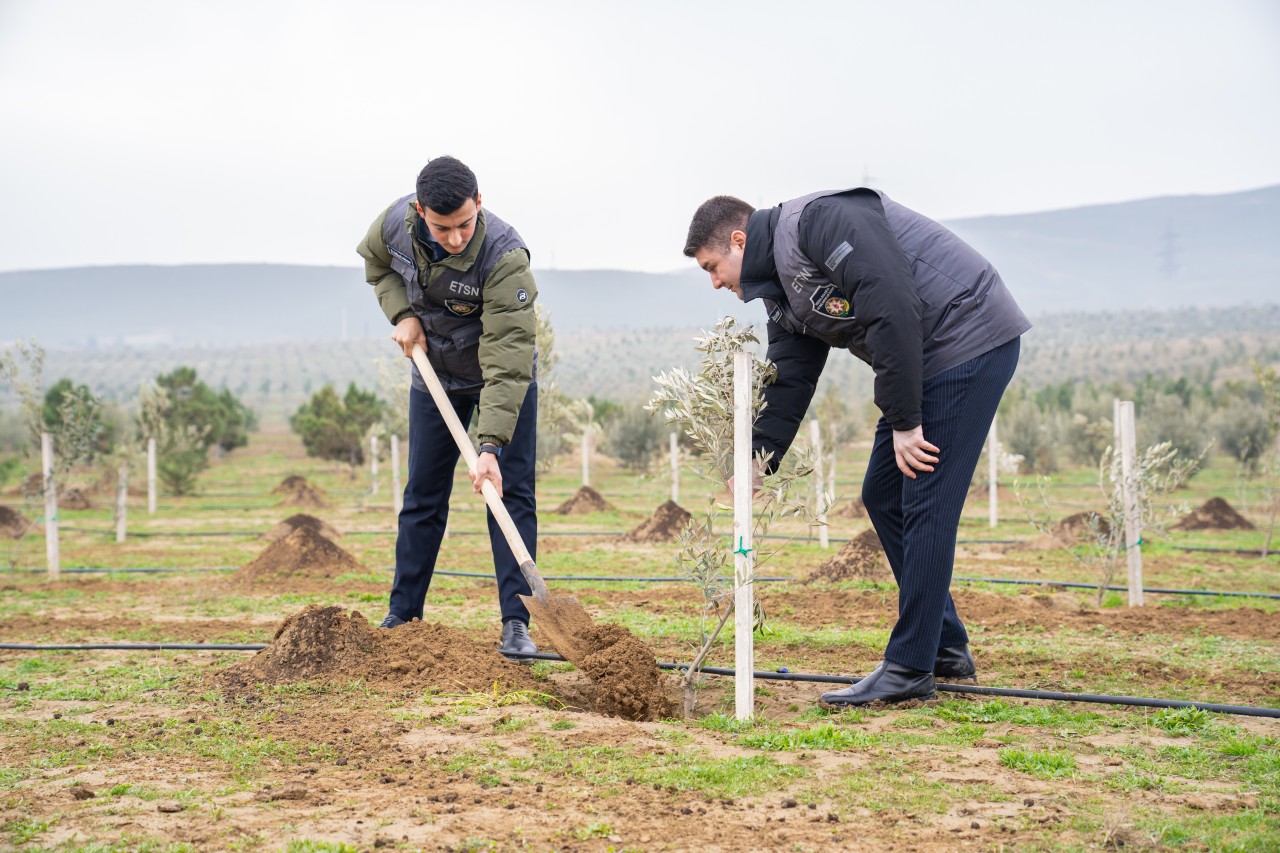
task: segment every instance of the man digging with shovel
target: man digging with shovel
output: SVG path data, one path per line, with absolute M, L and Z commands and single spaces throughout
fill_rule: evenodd
M 536 549 L 537 525 L 535 491 L 537 388 L 534 378 L 536 285 L 530 269 L 528 249 L 515 229 L 482 207 L 476 176 L 466 165 L 451 156 L 432 159 L 417 177 L 416 193 L 400 198 L 375 219 L 357 251 L 365 260 L 366 277 L 394 329 L 392 337 L 409 359 L 416 344 L 423 348 L 464 428 L 478 409 L 480 448 L 473 481 L 477 494 L 487 480 L 496 488 L 531 555 Z M 454 472 L 460 453 L 416 365 L 412 366 L 409 421 L 409 469 L 396 546 L 396 564 L 388 614 L 380 626 L 389 630 L 421 616 L 446 525 Z M 488 520 L 503 624 L 500 652 L 518 657 L 538 651 L 528 635 L 529 611 L 519 597 L 531 591 L 491 511 Z
M 768 311 L 768 358 L 777 365 L 777 381 L 764 389 L 765 408 L 755 426 L 754 451 L 771 451 L 774 467 L 790 447 L 832 348 L 847 349 L 873 367 L 875 401 L 881 412 L 861 496 L 899 584 L 899 615 L 880 666 L 853 686 L 823 694 L 819 702 L 833 707 L 933 697 L 936 677 L 971 678 L 977 673 L 965 630 L 949 593 L 958 524 L 968 488 L 996 408 L 1018 362 L 1020 335 L 1031 327 L 991 264 L 943 226 L 894 202 L 878 191 L 862 188 L 814 193 L 759 212 L 739 199 L 721 195 L 705 202 L 694 214 L 684 252 L 709 273 L 713 287 L 732 291 L 742 301 L 762 299 Z

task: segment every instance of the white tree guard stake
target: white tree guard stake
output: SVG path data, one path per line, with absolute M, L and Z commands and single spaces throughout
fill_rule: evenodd
M 999 443 L 997 433 L 997 421 L 994 416 L 989 432 L 988 449 L 989 509 L 989 526 L 994 529 L 998 523 L 998 475 Z
M 128 464 L 122 464 L 119 469 L 118 475 L 116 534 L 116 543 L 122 543 L 126 542 L 126 523 L 128 480 Z
M 827 491 L 825 479 L 825 464 L 823 458 L 823 450 L 820 425 L 818 419 L 812 419 L 809 426 L 810 432 L 810 439 L 815 459 L 815 488 L 817 500 L 817 507 L 822 510 L 818 516 L 819 543 L 821 548 L 829 549 L 829 531 L 825 509 L 827 502 Z
M 1116 408 L 1119 423 L 1126 550 L 1128 565 L 1128 594 L 1130 607 L 1144 605 L 1143 590 L 1141 544 L 1142 531 L 1137 479 L 1136 434 L 1134 415 L 1134 403 L 1130 401 L 1118 401 Z
M 45 524 L 47 567 L 49 580 L 58 580 L 60 576 L 59 542 L 58 535 L 58 509 L 54 468 L 53 441 L 51 434 L 41 433 L 41 444 L 44 494 L 45 500 Z
M 669 439 L 669 449 L 671 476 L 671 501 L 678 504 L 679 500 L 679 479 L 680 475 L 679 462 L 678 436 L 676 432 L 671 432 Z
M 378 490 L 378 439 L 377 435 L 370 435 L 371 482 L 370 495 L 376 495 Z
M 590 463 L 592 436 L 592 430 L 590 424 L 584 428 L 580 446 L 581 456 L 582 486 L 590 486 Z
M 398 516 L 402 508 L 403 496 L 400 477 L 400 463 L 399 440 L 397 435 L 392 435 L 390 439 L 391 471 L 393 506 L 395 514 Z
M 754 462 L 752 456 L 752 353 L 739 352 L 734 354 L 734 392 L 733 403 L 734 425 L 734 539 L 736 544 L 734 580 L 735 598 L 735 710 L 737 719 L 743 720 L 752 718 L 754 707 L 754 676 L 753 525 L 753 485 Z
M 154 437 L 148 439 L 147 450 L 147 478 L 148 500 L 148 513 L 154 515 L 156 511 L 156 482 L 157 456 L 156 441 Z

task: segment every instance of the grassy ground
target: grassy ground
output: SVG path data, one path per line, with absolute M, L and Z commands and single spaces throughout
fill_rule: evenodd
M 814 705 L 823 686 L 758 680 L 756 719 L 735 721 L 731 681 L 709 677 L 700 685 L 695 716 L 644 724 L 606 718 L 573 707 L 582 679 L 568 664 L 537 663 L 540 692 L 376 691 L 358 681 L 269 686 L 249 695 L 224 694 L 207 678 L 244 655 L 225 652 L 0 652 L 0 848 L 31 850 L 711 849 L 1080 850 L 1119 847 L 1264 851 L 1280 848 L 1280 725 L 1274 720 L 1203 713 L 946 695 L 916 707 L 831 714 Z M 385 469 L 380 492 L 370 496 L 368 478 L 304 458 L 295 438 L 267 433 L 215 465 L 192 498 L 164 498 L 155 517 L 134 497 L 126 544 L 99 533 L 62 530 L 64 567 L 183 567 L 180 573 L 73 575 L 51 585 L 38 573 L 10 571 L 0 581 L 0 638 L 7 642 L 98 641 L 269 642 L 277 622 L 307 603 L 340 604 L 376 621 L 384 614 L 395 537 Z M 1085 591 L 975 583 L 956 589 L 957 605 L 969 624 L 984 685 L 1127 694 L 1280 707 L 1280 607 L 1261 598 L 1153 596 L 1141 613 Z M 760 584 L 771 633 L 756 638 L 757 669 L 854 674 L 873 666 L 893 624 L 896 596 L 887 578 L 829 584 Z M 569 459 L 540 481 L 540 566 L 546 575 L 674 576 L 671 547 L 622 545 L 605 533 L 633 528 L 669 495 L 669 480 L 636 477 L 600 459 L 592 480 L 616 510 L 566 518 L 547 512 L 579 486 L 578 466 Z M 312 511 L 345 533 L 338 542 L 367 567 L 322 586 L 244 590 L 210 567 L 243 565 L 265 547 L 259 534 L 288 514 L 269 490 L 293 472 L 328 491 L 333 508 Z M 686 660 L 704 614 L 688 584 L 572 582 L 556 584 L 603 620 L 620 622 L 650 642 L 663 660 Z M 1280 560 L 1180 550 L 1178 546 L 1258 548 L 1263 532 L 1174 534 L 1143 544 L 1148 586 L 1280 592 Z M 1070 553 L 979 541 L 961 546 L 957 575 L 1089 582 L 1095 578 Z M 492 580 L 440 576 L 433 585 L 425 618 L 462 628 L 486 644 L 497 639 L 497 612 Z M 492 572 L 482 512 L 460 475 L 440 568 L 481 574 Z M 1219 494 L 1250 515 L 1260 500 L 1222 462 L 1201 473 L 1178 498 L 1194 505 Z M 804 579 L 827 555 L 807 531 L 786 527 L 767 573 Z M 985 499 L 968 508 L 962 540 L 1031 539 L 1038 533 L 1008 500 L 996 530 L 987 527 Z M 1050 493 L 1059 516 L 1097 505 L 1092 471 L 1056 476 Z M 8 548 L 11 566 L 43 567 L 43 538 L 33 535 Z M 63 528 L 112 529 L 110 510 L 63 511 Z M 866 448 L 853 447 L 841 458 L 841 491 L 850 494 Z M 695 510 L 709 490 L 687 475 L 680 489 L 684 505 Z M 833 518 L 832 537 L 846 539 L 867 527 L 864 520 Z M 732 666 L 732 631 L 710 663 Z

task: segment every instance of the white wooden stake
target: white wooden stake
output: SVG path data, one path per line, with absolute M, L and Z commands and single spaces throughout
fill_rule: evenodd
M 1142 572 L 1141 541 L 1142 532 L 1139 500 L 1137 490 L 1136 433 L 1134 417 L 1134 405 L 1132 401 L 1119 401 L 1116 410 L 1119 416 L 1122 469 L 1122 481 L 1125 527 L 1126 552 L 1128 560 L 1128 580 L 1129 606 L 1144 606 Z
M 997 431 L 997 420 L 994 416 L 989 433 L 989 437 L 987 450 L 988 454 L 989 504 L 989 526 L 994 529 L 998 523 L 998 468 L 999 446 Z
M 148 439 L 147 450 L 147 478 L 148 500 L 148 513 L 154 515 L 156 511 L 156 480 L 157 458 L 156 439 L 153 437 Z
M 829 549 L 829 531 L 825 509 L 827 501 L 827 493 L 825 481 L 825 469 L 820 424 L 817 419 L 812 419 L 809 424 L 810 434 L 810 439 L 816 461 L 815 470 L 815 491 L 819 509 L 823 510 L 818 514 L 818 531 L 820 548 Z
M 370 435 L 370 442 L 371 485 L 370 494 L 375 496 L 378 490 L 378 439 L 377 435 Z
M 679 503 L 679 479 L 680 475 L 679 462 L 678 436 L 676 432 L 671 432 L 669 439 L 669 449 L 671 476 L 671 500 L 675 503 Z
M 393 434 L 390 438 L 391 471 L 393 506 L 395 514 L 398 516 L 402 508 L 403 495 L 401 487 L 399 441 L 398 436 Z
M 128 464 L 122 464 L 119 469 L 118 474 L 116 531 L 116 543 L 122 543 L 126 542 L 126 520 L 128 485 Z
M 41 444 L 45 508 L 44 515 L 48 580 L 55 581 L 60 578 L 59 539 L 58 534 L 58 507 L 54 468 L 53 439 L 49 433 L 41 433 Z
M 590 461 L 592 437 L 592 429 L 589 424 L 584 429 L 580 446 L 581 457 L 582 486 L 590 486 Z
M 734 541 L 736 545 L 734 581 L 735 597 L 735 717 L 740 720 L 751 719 L 754 709 L 754 674 L 753 527 L 753 478 L 751 397 L 752 381 L 752 353 L 734 353 Z

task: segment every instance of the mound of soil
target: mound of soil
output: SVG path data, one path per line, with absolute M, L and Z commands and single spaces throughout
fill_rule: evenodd
M 1094 531 L 1090 524 L 1091 512 L 1080 512 L 1064 518 L 1055 525 L 1052 531 L 1053 536 L 1064 542 L 1078 542 L 1091 541 L 1095 535 Z M 1099 515 L 1096 519 L 1097 535 L 1108 536 L 1111 530 L 1110 523 L 1106 518 Z
M 1256 527 L 1241 515 L 1222 497 L 1214 497 L 1179 520 L 1171 529 L 1185 531 L 1210 530 L 1252 530 Z
M 224 669 L 214 679 L 225 688 L 236 691 L 256 684 L 276 685 L 308 681 L 347 683 L 357 680 L 376 689 L 403 690 L 436 687 L 448 692 L 489 692 L 493 690 L 529 689 L 545 692 L 526 669 L 501 657 L 494 649 L 474 641 L 459 630 L 416 620 L 389 631 L 371 627 L 362 614 L 339 607 L 311 604 L 283 621 L 270 644 L 250 659 Z
M 690 513 L 673 501 L 668 500 L 657 508 L 651 517 L 634 529 L 621 537 L 622 541 L 642 543 L 663 543 L 673 541 L 680 532 L 693 519 Z
M 859 495 L 843 502 L 829 513 L 827 517 L 857 519 L 862 519 L 867 517 L 863 503 Z
M 31 527 L 31 522 L 19 512 L 8 507 L 0 506 L 0 536 L 17 539 L 22 537 Z
M 344 573 L 369 571 L 351 555 L 315 530 L 304 526 L 295 529 L 263 550 L 256 559 L 240 568 L 235 574 L 236 581 L 251 583 L 303 578 L 312 579 L 332 579 Z
M 299 513 L 288 517 L 263 534 L 263 538 L 273 541 L 283 538 L 298 528 L 307 528 L 331 540 L 341 537 L 342 534 L 326 522 L 313 516 Z
M 308 483 L 304 476 L 292 475 L 282 480 L 280 484 L 272 490 L 272 494 L 281 494 L 286 496 L 279 506 L 315 508 L 326 508 L 328 504 L 324 497 L 323 492 Z
M 827 560 L 806 579 L 810 582 L 816 581 L 867 580 L 884 581 L 892 578 L 882 546 L 874 529 L 870 528 L 846 542 L 840 551 Z
M 988 482 L 984 481 L 979 484 L 977 482 L 970 490 L 968 494 L 968 498 L 973 501 L 988 501 L 990 491 Z M 1012 505 L 1016 503 L 1016 496 L 1011 490 L 1002 485 L 997 484 L 997 497 L 998 503 Z
M 553 510 L 556 514 L 569 515 L 587 514 L 596 512 L 607 511 L 614 509 L 612 505 L 606 501 L 600 493 L 588 485 L 584 485 L 570 498 Z
M 58 495 L 58 505 L 60 509 L 79 510 L 87 510 L 92 508 L 92 505 L 84 491 L 77 488 L 71 488 Z

